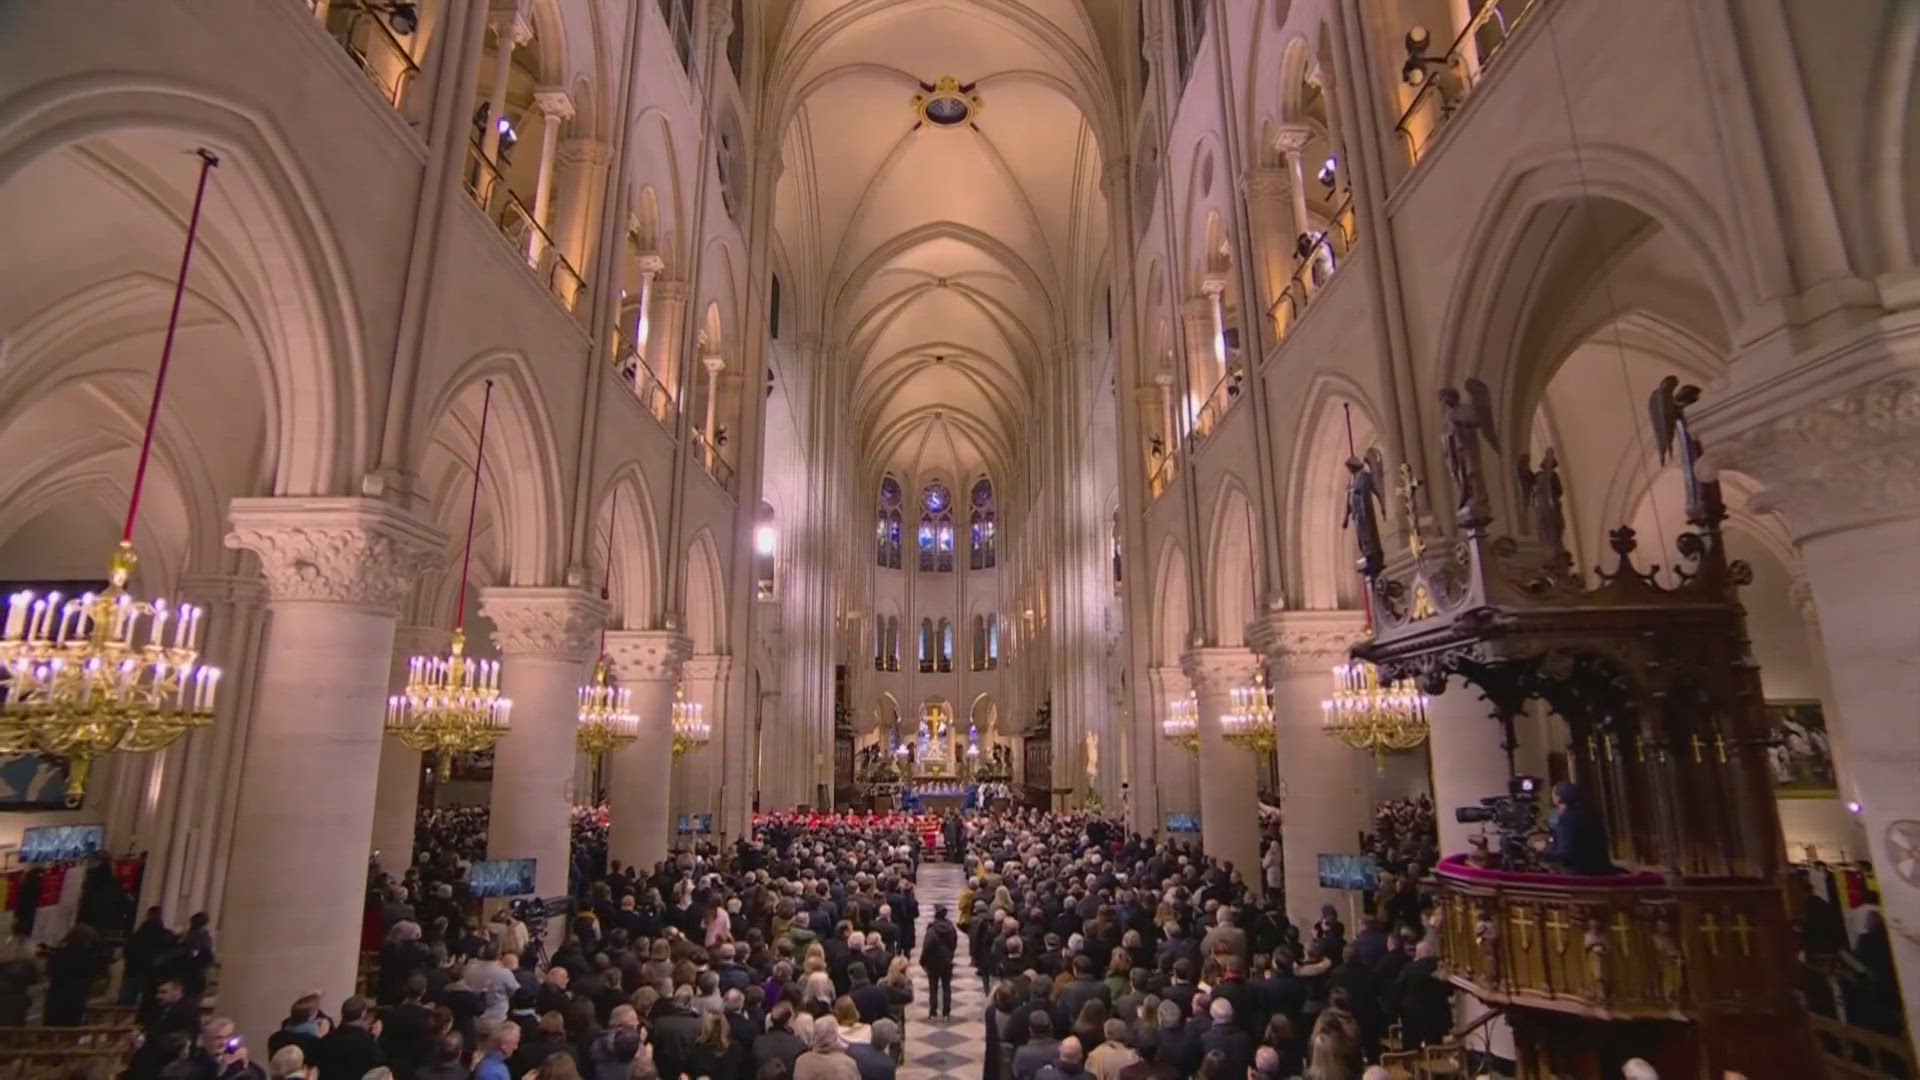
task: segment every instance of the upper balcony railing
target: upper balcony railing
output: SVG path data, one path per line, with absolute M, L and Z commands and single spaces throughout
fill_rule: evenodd
M 1296 321 L 1338 269 L 1357 238 L 1357 218 L 1353 198 L 1350 194 L 1333 212 L 1330 228 L 1313 235 L 1312 242 L 1305 252 L 1297 254 L 1287 285 L 1269 308 L 1268 315 L 1272 325 L 1276 344 L 1287 337 Z
M 672 394 L 623 331 L 616 329 L 613 340 L 613 363 L 622 378 L 652 416 L 671 431 L 674 426 L 677 412 L 677 403 Z
M 703 432 L 696 428 L 691 431 L 691 438 L 702 466 L 721 488 L 729 494 L 736 494 L 736 472 L 733 466 L 722 457 L 717 447 L 710 443 Z
M 308 0 L 309 6 L 346 53 L 394 108 L 400 108 L 420 69 L 409 47 L 394 30 L 394 20 L 402 17 L 375 8 L 363 0 L 332 0 L 328 4 L 317 0 Z
M 478 140 L 468 140 L 465 182 L 467 189 L 489 219 L 517 250 L 529 268 L 553 293 L 570 312 L 584 287 L 584 280 L 562 253 L 550 235 L 512 190 L 495 163 L 487 159 Z
M 1245 381 L 1244 369 L 1238 364 L 1230 361 L 1229 369 L 1216 384 L 1195 414 L 1193 425 L 1193 439 L 1197 443 L 1211 436 L 1241 396 Z
M 1169 447 L 1159 459 L 1158 464 L 1152 471 L 1148 479 L 1148 486 L 1151 499 L 1156 500 L 1164 494 L 1178 474 L 1177 451 Z
M 1417 165 L 1431 141 L 1481 81 L 1495 56 L 1542 0 L 1487 0 L 1444 54 L 1437 56 L 1425 54 L 1426 42 L 1419 30 L 1409 34 L 1407 44 L 1408 57 L 1403 68 L 1403 79 L 1418 89 L 1395 128 L 1405 140 L 1411 162 Z

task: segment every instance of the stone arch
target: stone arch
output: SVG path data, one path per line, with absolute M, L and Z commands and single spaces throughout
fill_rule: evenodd
M 665 604 L 660 582 L 661 545 L 651 496 L 644 473 L 636 462 L 629 461 L 617 468 L 596 503 L 592 564 L 600 567 L 603 575 L 611 568 L 607 589 L 616 626 L 627 629 L 654 628 Z
M 1357 552 L 1351 531 L 1341 527 L 1348 474 L 1344 464 L 1349 453 L 1346 406 L 1351 406 L 1353 449 L 1363 456 L 1370 445 L 1377 445 L 1382 429 L 1376 412 L 1362 388 L 1340 375 L 1322 372 L 1310 384 L 1294 427 L 1295 437 L 1289 460 L 1294 463 L 1287 480 L 1286 519 L 1295 524 L 1296 543 L 1291 547 L 1287 563 L 1287 594 L 1294 605 L 1310 610 L 1357 609 L 1362 606 L 1363 589 L 1356 568 Z M 1381 492 L 1386 505 L 1380 519 L 1384 539 L 1390 533 L 1390 523 L 1401 519 L 1396 498 L 1391 489 Z M 1396 462 L 1387 457 L 1390 472 Z
M 1228 473 L 1219 481 L 1209 522 L 1206 570 L 1209 581 L 1208 628 L 1210 643 L 1225 646 L 1243 644 L 1246 627 L 1257 612 L 1256 584 L 1260 579 L 1258 549 L 1252 503 L 1238 478 Z
M 686 562 L 683 625 L 697 655 L 721 652 L 727 644 L 727 612 L 725 604 L 724 577 L 712 531 L 703 526 L 690 542 Z
M 271 417 L 272 440 L 264 467 L 272 493 L 305 495 L 341 493 L 370 464 L 371 436 L 368 409 L 368 359 L 361 333 L 360 306 L 318 194 L 298 166 L 289 140 L 262 114 L 201 87 L 113 74 L 82 76 L 34 86 L 0 102 L 0 188 L 46 155 L 88 140 L 157 135 L 179 140 L 182 150 L 202 144 L 221 156 L 223 162 L 209 191 L 209 210 L 224 206 L 231 214 L 209 213 L 203 228 L 205 269 L 237 262 L 250 250 L 286 250 L 296 257 L 257 263 L 247 306 L 263 350 L 256 362 Z M 176 194 L 177 212 L 184 226 L 185 198 Z
M 1192 629 L 1187 559 L 1184 551 L 1171 536 L 1162 543 L 1155 573 L 1153 624 L 1152 631 L 1153 661 L 1156 666 L 1173 667 L 1178 665 L 1189 644 Z

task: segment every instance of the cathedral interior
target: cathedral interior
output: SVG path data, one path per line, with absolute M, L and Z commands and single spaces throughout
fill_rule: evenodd
M 111 858 L 129 908 L 180 927 L 202 912 L 220 961 L 208 1009 L 263 1049 L 287 1002 L 316 991 L 330 1014 L 366 980 L 368 867 L 431 863 L 421 824 L 484 807 L 484 858 L 529 861 L 523 896 L 582 895 L 582 829 L 627 868 L 758 845 L 775 819 L 1095 822 L 1194 854 L 1300 925 L 1329 905 L 1357 928 L 1408 843 L 1455 1024 L 1435 1046 L 1367 1055 L 1384 1076 L 1444 1076 L 1463 1047 L 1496 1075 L 1616 1077 L 1625 1045 L 1671 1076 L 1920 1077 L 1920 726 L 1920 590 L 1882 572 L 1920 557 L 1920 18 L 1913 0 L 28 0 L 0 5 L 0 259 L 0 844 L 17 947 L 57 953 L 56 871 Z M 0 1066 L 51 1077 L 82 1052 L 44 1034 L 48 1011 L 0 1021 Z M 977 1029 L 938 1028 L 919 998 L 905 1024 L 966 1037 L 905 1045 L 899 1080 L 980 1068 Z M 957 906 L 980 870 L 931 829 L 919 888 Z M 1531 865 L 1573 819 L 1593 822 L 1605 876 Z M 985 970 L 959 1008 L 990 1010 Z

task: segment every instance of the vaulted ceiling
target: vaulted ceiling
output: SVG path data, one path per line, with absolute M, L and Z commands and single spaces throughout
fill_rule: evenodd
M 1102 154 L 1096 132 L 1109 107 L 1106 46 L 1119 5 L 1103 0 L 797 0 L 789 5 L 772 67 L 773 107 L 781 112 L 783 169 L 775 220 L 784 263 L 818 302 L 830 359 L 849 364 L 850 406 L 866 469 L 894 471 L 907 482 L 942 472 L 961 484 L 982 469 L 1003 477 L 1014 467 L 1054 343 L 1075 336 L 1106 258 L 1106 211 L 1099 187 Z M 950 75 L 977 104 L 963 121 L 942 126 L 915 109 L 915 97 Z

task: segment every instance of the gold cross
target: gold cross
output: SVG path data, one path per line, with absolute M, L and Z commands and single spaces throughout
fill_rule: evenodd
M 1728 763 L 1727 752 L 1727 741 L 1723 733 L 1715 733 L 1714 742 L 1718 763 L 1724 765 Z
M 1631 954 L 1630 943 L 1633 930 L 1627 916 L 1623 911 L 1615 914 L 1613 921 L 1612 928 L 1618 942 L 1620 953 L 1623 959 L 1629 958 Z
M 1751 957 L 1750 939 L 1753 929 L 1746 916 L 1737 912 L 1733 917 L 1730 924 L 1730 931 L 1740 939 L 1741 952 L 1743 956 Z
M 1712 913 L 1708 912 L 1701 917 L 1697 925 L 1700 932 L 1706 939 L 1710 955 L 1717 957 L 1718 953 L 1718 938 L 1721 928 L 1718 921 Z
M 1414 476 L 1411 465 L 1404 461 L 1400 465 L 1400 481 L 1395 490 L 1402 498 L 1408 531 L 1408 548 L 1417 560 L 1422 554 L 1426 544 L 1420 530 L 1416 493 L 1425 485 Z
M 1704 740 L 1696 733 L 1691 738 L 1691 744 L 1693 760 L 1696 765 L 1702 763 L 1703 757 Z
M 1512 909 L 1510 920 L 1520 937 L 1522 950 L 1531 951 L 1531 933 L 1533 926 L 1530 914 L 1525 905 L 1515 904 Z
M 1594 736 L 1590 734 L 1585 740 L 1587 752 L 1587 756 L 1590 761 L 1597 762 L 1598 760 L 1597 744 Z
M 1552 946 L 1556 955 L 1563 955 L 1565 951 L 1565 932 L 1569 927 L 1560 908 L 1555 908 L 1550 910 L 1546 923 L 1547 930 L 1552 940 Z
M 1610 732 L 1603 736 L 1603 739 L 1607 759 L 1610 763 L 1616 760 L 1616 745 L 1615 736 Z

